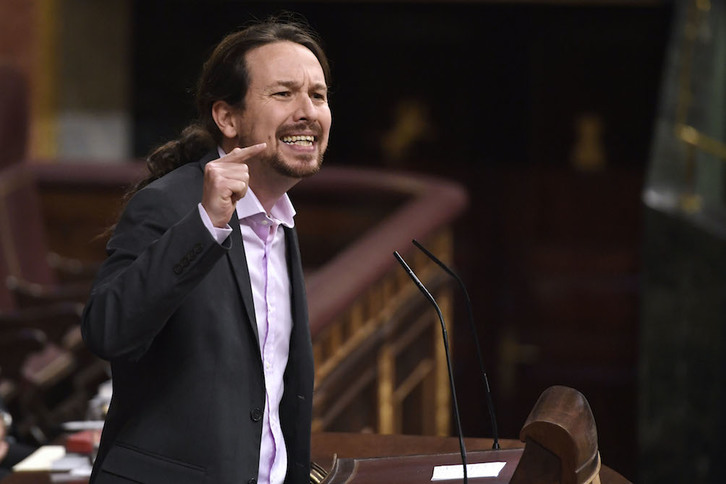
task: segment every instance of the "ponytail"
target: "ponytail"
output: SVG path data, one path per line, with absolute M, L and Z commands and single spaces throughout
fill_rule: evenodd
M 160 177 L 185 164 L 199 160 L 205 154 L 216 146 L 213 136 L 203 127 L 196 123 L 190 125 L 183 130 L 179 138 L 168 142 L 154 149 L 147 157 L 147 168 L 149 172 L 148 176 L 133 187 L 129 195 L 134 193 Z

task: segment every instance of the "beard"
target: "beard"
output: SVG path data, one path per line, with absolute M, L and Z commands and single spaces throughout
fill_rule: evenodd
M 315 175 L 320 171 L 323 160 L 324 152 L 320 152 L 317 156 L 311 155 L 305 157 L 305 162 L 300 164 L 288 163 L 277 152 L 271 155 L 261 157 L 260 161 L 271 167 L 279 174 L 287 177 L 300 179 L 309 177 Z
M 318 150 L 316 154 L 296 154 L 288 161 L 278 149 L 269 155 L 265 151 L 255 157 L 261 164 L 273 169 L 277 174 L 288 178 L 301 179 L 315 175 L 320 171 L 327 145 Z M 293 135 L 300 131 L 312 132 L 319 141 L 322 137 L 322 129 L 318 123 L 312 122 L 302 122 L 285 126 L 279 129 L 275 134 L 276 143 L 282 143 L 281 139 L 286 135 Z M 258 143 L 253 138 L 252 133 L 246 133 L 238 139 L 238 146 L 243 148 Z

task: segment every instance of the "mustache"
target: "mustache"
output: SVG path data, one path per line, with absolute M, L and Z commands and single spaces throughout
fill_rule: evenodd
M 322 128 L 318 122 L 314 121 L 305 121 L 284 126 L 277 130 L 277 137 L 287 136 L 301 133 L 302 132 L 318 137 L 322 136 Z

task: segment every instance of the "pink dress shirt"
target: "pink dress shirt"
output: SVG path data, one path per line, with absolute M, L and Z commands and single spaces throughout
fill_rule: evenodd
M 286 476 L 287 464 L 287 454 L 279 417 L 279 408 L 284 389 L 283 378 L 289 355 L 289 344 L 292 326 L 291 289 L 286 258 L 286 247 L 283 226 L 293 227 L 295 211 L 287 195 L 283 196 L 267 215 L 252 190 L 248 188 L 247 195 L 238 201 L 236 209 L 240 224 L 251 282 L 258 333 L 266 386 L 266 401 L 264 410 L 258 479 L 258 484 L 282 484 Z M 204 223 L 218 242 L 222 242 L 232 232 L 231 228 L 215 228 L 203 208 L 199 203 L 199 210 Z

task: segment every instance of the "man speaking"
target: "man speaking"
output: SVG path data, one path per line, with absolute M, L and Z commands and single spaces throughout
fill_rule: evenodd
M 181 137 L 160 147 L 148 157 L 150 176 L 136 187 L 107 244 L 108 256 L 94 284 L 82 321 L 84 340 L 92 351 L 111 362 L 114 390 L 91 480 L 95 483 L 304 483 L 309 481 L 313 362 L 300 255 L 294 224 L 294 208 L 285 193 L 299 181 L 318 172 L 328 143 L 331 115 L 328 103 L 329 65 L 315 34 L 304 24 L 271 19 L 224 37 L 205 64 L 196 92 L 199 119 L 183 131 Z

